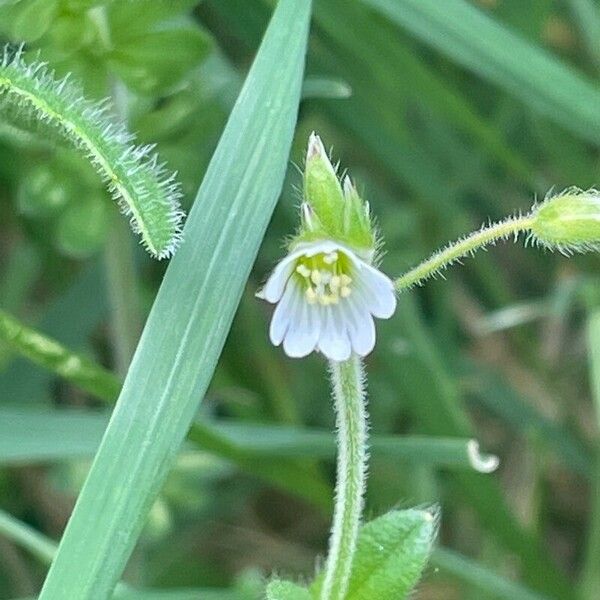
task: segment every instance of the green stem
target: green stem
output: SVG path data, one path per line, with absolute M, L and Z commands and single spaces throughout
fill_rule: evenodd
M 55 373 L 96 397 L 111 401 L 117 396 L 121 387 L 120 381 L 114 375 L 83 355 L 75 354 L 54 339 L 49 337 L 34 329 L 27 326 L 6 312 L 0 310 L 0 340 L 8 345 L 11 349 L 35 363 Z
M 531 214 L 526 216 L 512 217 L 481 229 L 451 244 L 437 252 L 428 259 L 395 280 L 395 287 L 399 292 L 420 284 L 462 258 L 472 254 L 477 250 L 502 239 L 506 239 L 511 236 L 516 236 L 520 233 L 529 229 L 533 221 Z
M 121 377 L 125 376 L 138 343 L 141 330 L 139 315 L 137 279 L 132 246 L 129 231 L 121 219 L 113 218 L 107 239 L 105 251 L 105 260 L 110 303 L 112 310 L 111 332 L 114 347 L 116 371 Z M 118 115 L 126 124 L 127 120 L 127 91 L 120 81 L 113 79 L 111 86 L 111 96 Z M 113 49 L 105 8 L 99 7 L 92 11 L 103 44 L 107 50 Z
M 24 548 L 28 550 L 44 563 L 49 565 L 52 561 L 57 549 L 57 544 L 34 529 L 14 517 L 8 513 L 0 509 L 0 534 Z
M 595 600 L 598 596 L 598 591 L 600 587 L 600 444 L 597 449 L 594 482 L 592 496 L 591 520 L 589 526 L 587 544 L 581 577 L 581 600 Z M 600 430 L 600 309 L 595 309 L 589 314 L 587 327 L 590 371 L 592 391 L 598 425 Z
M 0 509 L 0 534 L 21 547 L 26 549 L 33 555 L 46 565 L 50 565 L 55 557 L 58 548 L 58 544 L 48 537 L 19 520 L 10 514 Z M 129 592 L 128 597 L 130 596 L 131 592 L 126 583 L 118 583 L 116 587 L 116 598 L 122 592 Z
M 141 329 L 139 314 L 137 278 L 134 261 L 131 235 L 126 223 L 115 214 L 108 233 L 104 255 L 107 280 L 107 285 L 111 310 L 111 334 L 114 346 L 116 371 L 121 377 L 126 374 L 138 342 Z
M 343 600 L 348 587 L 357 540 L 363 506 L 363 496 L 366 484 L 367 440 L 367 425 L 366 396 L 364 386 L 364 372 L 360 357 L 352 356 L 347 362 L 330 362 L 330 368 L 336 414 L 336 422 L 338 434 L 338 453 L 336 494 L 329 553 L 326 563 L 320 600 Z

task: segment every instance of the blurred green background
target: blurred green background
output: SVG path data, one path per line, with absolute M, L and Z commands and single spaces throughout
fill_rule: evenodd
M 199 418 L 212 426 L 194 431 L 150 516 L 125 578 L 137 587 L 206 589 L 203 598 L 252 598 L 260 594 L 261 578 L 275 572 L 294 578 L 311 575 L 327 544 L 333 481 L 332 445 L 321 451 L 309 432 L 332 430 L 333 416 L 322 358 L 291 360 L 267 341 L 270 308 L 254 299 L 254 293 L 281 254 L 283 238 L 295 227 L 304 150 L 309 133 L 315 129 L 370 202 L 385 240 L 384 272 L 396 277 L 441 245 L 492 220 L 526 210 L 552 188 L 591 187 L 599 180 L 600 94 L 596 81 L 600 66 L 600 3 L 590 0 L 481 0 L 475 2 L 315 0 L 303 101 L 285 188 Z M 378 324 L 379 344 L 368 361 L 372 435 L 473 437 L 502 460 L 495 475 L 477 474 L 464 462 L 373 450 L 366 513 L 369 518 L 396 506 L 441 504 L 440 544 L 452 552 L 438 554 L 415 594 L 419 600 L 502 598 L 600 599 L 600 490 L 595 494 L 599 440 L 592 391 L 600 369 L 588 356 L 600 336 L 593 320 L 600 292 L 596 255 L 567 258 L 515 244 L 499 245 L 401 298 L 395 318 Z M 71 71 L 91 98 L 102 98 L 119 85 L 121 109 L 142 143 L 155 142 L 168 165 L 179 172 L 188 209 L 269 19 L 273 3 L 263 0 L 148 1 L 24 0 L 0 3 L 0 41 L 24 44 L 61 74 Z M 166 267 L 148 257 L 127 232 L 95 173 L 73 151 L 39 137 L 31 127 L 16 128 L 0 121 L 0 308 L 67 347 L 122 375 L 128 361 L 112 349 L 111 266 L 116 254 L 132 263 L 128 328 L 135 341 Z M 0 339 L 0 508 L 50 538 L 59 539 L 107 419 L 105 404 L 17 353 Z M 8 537 L 0 535 L 0 599 L 23 597 L 38 592 L 47 566 Z M 104 44 L 97 11 L 101 11 L 112 44 Z

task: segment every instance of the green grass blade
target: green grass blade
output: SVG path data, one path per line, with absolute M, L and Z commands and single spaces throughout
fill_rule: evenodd
M 324 77 L 307 77 L 304 82 L 302 93 L 302 99 L 312 98 L 317 99 L 344 99 L 349 98 L 352 94 L 352 88 L 343 80 Z
M 251 424 L 243 422 L 222 422 L 211 423 L 211 428 L 230 442 L 236 445 L 246 453 L 267 457 L 271 456 L 297 458 L 307 457 L 320 458 L 333 458 L 335 450 L 335 439 L 330 431 L 275 425 Z M 485 472 L 498 465 L 496 457 L 488 455 L 479 455 L 476 441 L 462 438 L 403 435 L 374 435 L 371 440 L 370 451 L 373 455 L 440 467 L 473 469 Z
M 43 600 L 70 598 L 101 600 L 109 596 L 135 544 L 146 515 L 170 467 L 211 378 L 241 294 L 282 185 L 298 110 L 311 2 L 280 1 L 204 179 L 184 231 L 185 240 L 168 269 L 150 315 L 115 410 L 39 598 Z
M 364 3 L 376 9 L 423 41 L 439 50 L 456 62 L 502 88 L 519 99 L 535 111 L 558 123 L 585 140 L 600 143 L 600 90 L 582 75 L 540 48 L 532 44 L 494 20 L 465 0 L 447 0 L 443 3 L 436 0 L 363 0 Z
M 0 465 L 9 465 L 93 457 L 107 424 L 107 416 L 101 412 L 73 409 L 27 409 L 12 407 L 0 407 Z M 281 462 L 282 470 L 290 470 L 293 459 L 332 459 L 335 454 L 335 440 L 332 431 L 277 425 L 255 424 L 242 421 L 216 420 L 194 424 L 190 433 L 189 440 L 204 450 L 242 464 L 248 472 L 260 474 L 260 467 Z M 483 472 L 491 470 L 497 463 L 496 457 L 478 453 L 476 440 L 461 438 L 408 435 L 373 435 L 369 449 L 374 456 L 451 469 L 473 469 Z
M 547 596 L 532 591 L 517 583 L 504 578 L 476 562 L 448 549 L 439 548 L 434 550 L 430 563 L 433 567 L 451 575 L 475 588 L 481 592 L 486 599 L 492 600 L 550 600 Z
M 0 534 L 16 543 L 20 546 L 28 550 L 42 562 L 46 564 L 50 563 L 56 551 L 56 544 L 51 540 L 40 533 L 28 525 L 20 521 L 10 514 L 0 509 Z
M 368 84 L 377 89 L 378 105 L 384 105 L 382 98 L 386 98 L 389 110 L 396 111 L 399 97 L 428 105 L 430 109 L 469 134 L 488 152 L 509 169 L 512 174 L 528 182 L 532 182 L 532 168 L 508 146 L 500 131 L 485 121 L 475 110 L 469 101 L 422 60 L 418 56 L 411 47 L 387 30 L 382 31 L 380 24 L 369 18 L 368 9 L 357 3 L 348 4 L 342 0 L 333 0 L 315 6 L 315 20 L 325 36 L 333 41 L 334 48 L 342 58 L 341 68 L 348 68 L 359 77 L 358 88 Z M 366 67 L 370 81 L 360 74 L 359 67 L 361 63 Z M 361 37 L 354 33 L 359 27 L 361 31 Z M 333 54 L 328 52 L 327 60 L 333 59 Z M 384 63 L 380 58 L 384 56 L 388 58 Z M 343 12 L 344 18 L 338 18 Z
M 427 432 L 434 435 L 470 435 L 473 429 L 469 415 L 464 406 L 465 400 L 450 371 L 447 357 L 443 353 L 441 344 L 431 333 L 424 321 L 420 308 L 412 295 L 405 295 L 402 313 L 398 314 L 415 356 L 420 357 L 415 361 L 406 360 L 401 370 L 394 361 L 391 366 L 390 374 L 397 373 L 399 378 L 406 380 L 405 394 L 414 385 L 414 381 L 427 377 L 431 386 L 419 394 L 429 393 L 431 406 L 425 407 L 419 398 L 418 403 L 407 395 L 406 400 L 413 403 L 413 410 L 422 411 L 417 413 Z M 459 489 L 478 517 L 487 534 L 493 537 L 503 546 L 520 557 L 523 578 L 530 587 L 534 587 L 550 596 L 567 600 L 575 597 L 571 586 L 562 572 L 553 564 L 546 547 L 536 535 L 525 528 L 516 520 L 496 480 L 467 472 L 458 472 L 454 480 L 455 490 Z
M 523 397 L 505 380 L 479 364 L 475 365 L 467 363 L 467 371 L 477 383 L 473 387 L 474 394 L 481 405 L 509 424 L 513 431 L 520 431 L 523 435 L 535 434 L 550 451 L 558 457 L 573 471 L 589 479 L 592 475 L 593 469 L 593 462 L 590 450 L 565 424 L 553 420 L 544 415 Z
M 52 540 L 8 513 L 0 509 L 0 535 L 29 551 L 43 563 L 50 564 L 57 550 L 58 545 Z M 250 600 L 243 594 L 233 589 L 228 590 L 206 589 L 186 589 L 180 588 L 173 590 L 166 589 L 156 590 L 142 590 L 132 589 L 124 584 L 119 584 L 113 596 L 113 600 L 196 600 L 200 597 L 204 600 Z
M 600 449 L 600 445 L 597 441 L 594 463 L 593 488 L 591 502 L 590 521 L 587 534 L 587 540 L 581 575 L 581 599 L 586 600 L 591 600 L 597 595 L 600 583 Z M 587 324 L 587 334 L 589 361 L 590 383 L 598 427 L 600 427 L 600 309 L 594 307 L 590 309 Z
M 47 335 L 60 339 L 60 343 L 79 350 L 85 347 L 91 332 L 104 316 L 107 310 L 105 296 L 102 288 L 103 280 L 102 273 L 98 265 L 94 264 L 86 271 L 59 297 L 49 303 L 35 328 Z M 29 362 L 22 359 L 17 359 L 8 364 L 5 371 L 0 372 L 0 394 L 14 402 L 30 402 L 33 398 L 37 402 L 43 401 L 47 395 L 48 385 L 51 378 L 47 371 L 33 368 Z
M 92 411 L 77 410 L 36 409 L 3 406 L 0 410 L 0 465 L 14 465 L 51 462 L 93 457 L 99 445 L 108 421 L 106 415 Z
M 597 68 L 600 67 L 600 9 L 594 0 L 567 0 L 573 14 L 574 19 L 582 35 L 588 53 L 590 57 L 594 62 Z

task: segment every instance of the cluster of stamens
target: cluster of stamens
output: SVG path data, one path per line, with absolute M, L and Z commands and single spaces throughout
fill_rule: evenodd
M 352 278 L 345 273 L 339 253 L 335 251 L 325 254 L 319 254 L 312 257 L 303 257 L 296 268 L 296 273 L 302 277 L 306 286 L 304 294 L 308 304 L 319 304 L 325 306 L 332 304 L 338 304 L 341 298 L 347 298 L 351 293 Z

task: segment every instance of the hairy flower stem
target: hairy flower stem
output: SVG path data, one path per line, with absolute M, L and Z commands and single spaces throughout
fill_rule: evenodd
M 451 244 L 437 252 L 428 259 L 395 280 L 395 289 L 400 292 L 420 284 L 462 258 L 472 254 L 477 250 L 502 239 L 506 239 L 511 236 L 517 236 L 521 232 L 529 230 L 535 219 L 531 214 L 507 219 L 483 228 Z
M 364 382 L 364 372 L 361 360 L 358 356 L 354 355 L 346 361 L 340 362 L 330 361 L 330 369 L 336 415 L 338 446 L 336 494 L 329 552 L 325 567 L 323 584 L 321 594 L 321 600 L 343 600 L 348 587 L 357 540 L 363 506 L 363 496 L 366 484 L 367 438 L 367 423 L 366 398 Z

